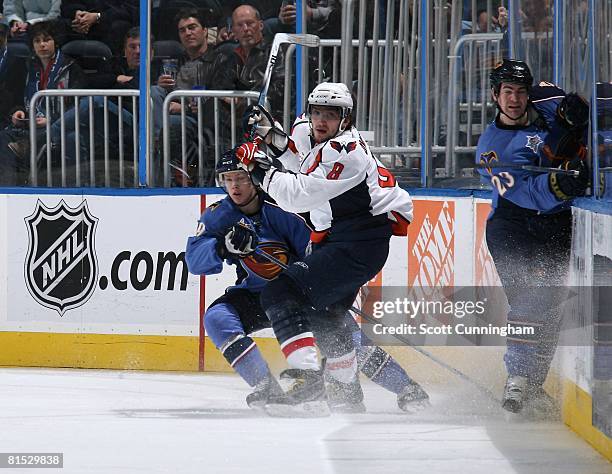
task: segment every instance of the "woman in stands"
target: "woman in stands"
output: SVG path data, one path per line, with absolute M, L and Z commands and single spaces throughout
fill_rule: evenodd
M 52 89 L 85 88 L 86 84 L 86 78 L 83 72 L 74 59 L 64 56 L 59 48 L 55 30 L 52 24 L 47 22 L 41 22 L 33 25 L 28 29 L 30 45 L 35 54 L 28 64 L 23 96 L 23 102 L 11 112 L 11 123 L 0 134 L 0 185 L 24 185 L 28 175 L 29 159 L 29 144 L 28 127 L 30 114 L 36 114 L 37 134 L 37 141 L 41 146 L 45 141 L 45 137 L 47 121 L 56 119 L 59 114 L 59 103 L 57 99 L 49 100 L 50 110 L 46 110 L 44 99 L 38 102 L 34 110 L 30 108 L 31 99 L 39 90 Z M 73 102 L 66 102 L 66 109 Z

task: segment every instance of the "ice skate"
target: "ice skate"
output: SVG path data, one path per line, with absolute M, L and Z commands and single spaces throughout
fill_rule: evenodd
M 271 395 L 281 395 L 283 392 L 280 386 L 276 380 L 271 374 L 265 379 L 255 386 L 253 392 L 246 396 L 246 402 L 249 407 L 255 409 L 263 409 Z
M 280 375 L 281 383 L 285 382 L 289 384 L 288 388 L 282 393 L 277 395 L 270 395 L 268 402 L 265 406 L 265 410 L 270 416 L 283 417 L 323 417 L 331 415 L 327 404 L 324 379 L 322 370 L 302 369 L 286 369 Z
M 426 391 L 417 383 L 413 381 L 413 382 L 406 386 L 397 396 L 398 407 L 402 410 L 409 413 L 414 413 L 422 410 L 430 406 L 429 397 Z
M 518 376 L 508 376 L 508 378 L 504 390 L 502 401 L 502 407 L 506 410 L 513 413 L 517 413 L 522 410 L 524 402 L 527 397 L 527 387 L 528 381 L 526 377 Z
M 358 377 L 352 383 L 343 383 L 330 376 L 326 377 L 327 402 L 331 411 L 335 413 L 364 413 L 366 408 L 363 402 L 363 393 Z

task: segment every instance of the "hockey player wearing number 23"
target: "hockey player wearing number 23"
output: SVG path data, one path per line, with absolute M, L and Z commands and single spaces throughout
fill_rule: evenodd
M 479 139 L 476 156 L 479 173 L 492 185 L 492 211 L 487 221 L 486 239 L 509 302 L 508 324 L 533 330 L 534 336 L 507 336 L 507 352 L 504 357 L 508 376 L 501 405 L 508 411 L 519 412 L 527 401 L 543 397 L 542 387 L 555 351 L 558 337 L 559 315 L 554 310 L 562 296 L 560 288 L 564 283 L 564 276 L 568 269 L 571 240 L 571 199 L 585 194 L 589 181 L 584 135 L 588 124 L 589 106 L 578 94 L 568 94 L 548 82 L 533 87 L 533 78 L 527 64 L 521 61 L 505 59 L 490 74 L 491 92 L 498 111 L 495 119 Z M 557 172 L 542 173 L 524 169 L 525 165 L 571 170 L 573 174 Z
M 354 300 L 358 290 L 381 270 L 388 256 L 390 239 L 393 233 L 405 235 L 412 216 L 412 202 L 408 193 L 397 185 L 393 176 L 373 155 L 352 123 L 353 100 L 347 87 L 340 83 L 321 83 L 308 95 L 307 126 L 295 127 L 290 137 L 265 109 L 257 107 L 248 122 L 255 126 L 256 140 L 242 145 L 237 149 L 237 156 L 254 181 L 285 210 L 299 213 L 308 212 L 315 229 L 311 236 L 312 253 L 292 265 L 262 291 L 261 300 L 290 368 L 280 375 L 291 385 L 286 393 L 268 403 L 283 412 L 283 407 L 312 410 L 325 398 L 323 376 L 317 356 L 310 321 L 325 310 L 326 322 L 332 333 L 339 334 L 333 328 L 342 323 L 343 316 Z M 345 336 L 344 340 L 338 340 L 336 346 L 344 348 L 343 354 L 327 360 L 328 364 L 344 368 L 344 383 L 351 383 L 356 375 L 355 349 Z M 267 154 L 260 150 L 261 140 L 267 145 Z

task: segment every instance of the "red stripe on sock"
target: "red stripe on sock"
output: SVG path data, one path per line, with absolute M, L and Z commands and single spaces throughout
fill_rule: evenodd
M 354 364 L 355 358 L 356 357 L 352 357 L 348 359 L 331 362 L 327 361 L 326 366 L 327 369 L 332 370 L 338 369 L 349 368 Z
M 293 341 L 282 348 L 282 351 L 285 357 L 289 357 L 290 354 L 297 350 L 301 348 L 310 346 L 315 347 L 315 341 L 313 337 L 305 337 L 297 340 Z

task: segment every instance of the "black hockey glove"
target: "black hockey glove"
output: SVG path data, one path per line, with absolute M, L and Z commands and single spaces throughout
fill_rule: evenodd
M 582 131 L 588 126 L 589 118 L 589 106 L 588 102 L 576 93 L 568 93 L 561 101 L 557 109 L 557 114 L 561 123 L 568 129 Z
M 551 173 L 549 176 L 549 186 L 553 194 L 558 198 L 562 200 L 568 200 L 575 197 L 584 196 L 589 184 L 590 174 L 588 164 L 583 160 L 579 158 L 574 158 L 573 160 L 567 161 L 559 167 L 562 169 L 578 171 L 578 175 L 573 175 L 557 173 Z
M 259 243 L 258 237 L 255 231 L 252 227 L 241 221 L 229 228 L 224 237 L 220 238 L 217 243 L 217 253 L 223 259 L 232 257 L 237 258 L 244 258 L 253 253 L 254 253 Z

